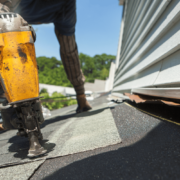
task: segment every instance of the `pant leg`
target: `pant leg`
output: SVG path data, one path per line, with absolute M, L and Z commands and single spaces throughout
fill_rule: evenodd
M 68 36 L 60 34 L 58 30 L 56 28 L 55 31 L 57 37 L 60 44 L 60 52 L 62 61 L 68 78 L 74 87 L 75 90 L 78 96 L 79 95 L 84 94 L 84 84 L 85 78 L 82 72 L 80 65 L 80 61 L 79 61 L 77 45 L 75 39 L 75 35 Z
M 21 0 L 20 4 L 18 6 L 14 11 L 14 12 L 18 13 L 30 24 L 55 23 L 54 24 L 56 28 L 61 34 L 68 35 L 72 35 L 75 33 L 76 15 L 76 0 Z
M 77 94 L 79 95 L 84 93 L 84 83 L 85 79 L 80 67 L 80 64 L 78 56 L 78 52 L 74 34 L 75 33 L 76 15 L 76 0 L 55 0 L 51 1 L 47 0 L 35 0 L 37 1 L 31 0 L 21 0 L 21 2 L 16 10 L 16 12 L 20 14 L 28 23 L 32 24 L 53 22 L 55 26 L 56 30 L 56 34 L 59 42 L 60 44 L 60 52 L 62 61 L 68 78 L 74 87 Z

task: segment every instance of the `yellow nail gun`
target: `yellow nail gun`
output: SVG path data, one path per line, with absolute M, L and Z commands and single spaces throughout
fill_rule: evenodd
M 46 153 L 47 151 L 39 144 L 39 139 L 42 139 L 42 135 L 40 130 L 39 125 L 43 123 L 44 119 L 42 113 L 41 104 L 39 98 L 39 92 L 38 69 L 36 59 L 34 44 L 36 37 L 35 33 L 32 27 L 19 15 L 15 13 L 6 13 L 1 13 L 0 16 L 0 76 L 1 86 L 4 92 L 7 103 L 3 102 L 6 107 L 1 109 L 1 114 L 3 121 L 3 125 L 5 129 L 10 129 L 14 128 L 18 129 L 18 136 L 25 136 L 29 138 L 30 146 L 28 156 L 31 157 L 35 157 Z

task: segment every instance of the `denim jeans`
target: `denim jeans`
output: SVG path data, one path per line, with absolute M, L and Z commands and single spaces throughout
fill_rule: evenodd
M 66 36 L 72 35 L 75 33 L 76 15 L 76 0 L 21 0 L 20 5 L 19 3 L 18 7 L 13 11 L 19 14 L 30 24 L 52 23 L 54 23 L 56 29 L 63 35 L 68 35 Z

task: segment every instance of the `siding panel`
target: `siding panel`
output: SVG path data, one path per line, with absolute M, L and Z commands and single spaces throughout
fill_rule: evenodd
M 141 88 L 150 87 L 154 88 L 161 87 L 180 87 L 180 17 L 180 0 L 151 0 L 143 1 L 145 0 L 138 1 L 130 0 L 126 0 L 124 7 L 126 11 L 123 15 L 124 20 L 121 35 L 119 40 L 121 45 L 116 59 L 117 65 L 117 69 L 115 74 L 114 85 L 112 92 L 120 95 L 125 92 L 130 92 L 134 88 Z M 137 12 L 131 11 L 133 6 Z

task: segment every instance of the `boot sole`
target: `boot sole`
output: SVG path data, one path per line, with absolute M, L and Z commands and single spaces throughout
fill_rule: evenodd
M 30 158 L 38 157 L 47 153 L 47 150 L 43 150 L 45 149 L 43 147 L 41 152 L 37 151 L 39 152 L 33 151 L 31 151 L 27 156 Z M 40 149 L 41 151 L 41 148 Z
M 92 107 L 85 107 L 81 110 L 76 110 L 76 113 L 80 113 L 88 111 L 92 109 Z

